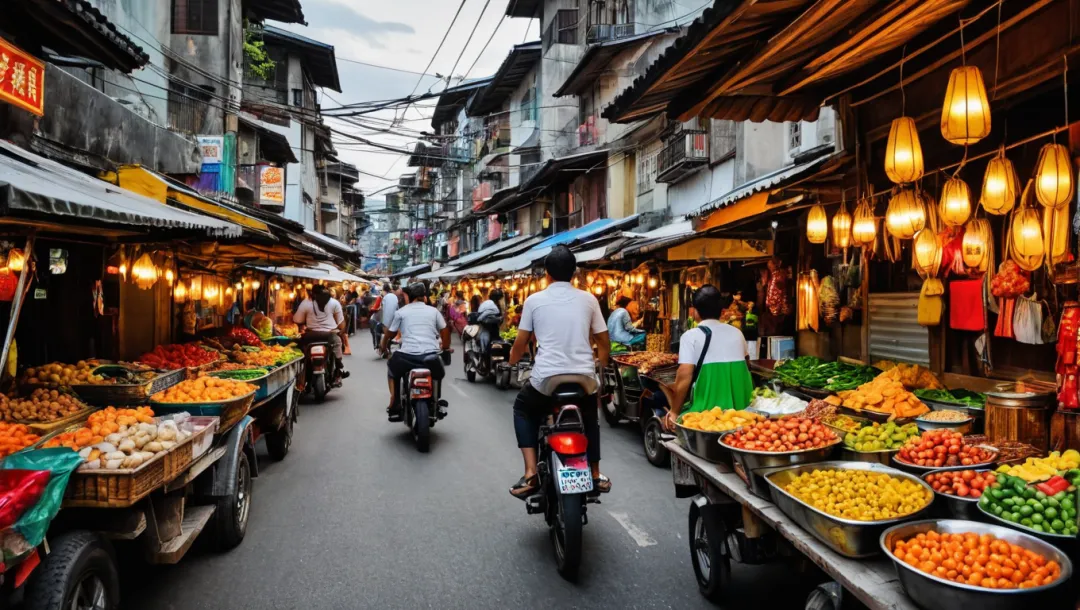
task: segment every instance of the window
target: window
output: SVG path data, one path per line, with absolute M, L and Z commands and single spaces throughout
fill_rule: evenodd
M 173 0 L 172 11 L 172 32 L 178 34 L 218 35 L 218 0 Z
M 801 122 L 794 122 L 789 124 L 788 138 L 789 150 L 793 152 L 799 150 L 801 146 Z
M 638 167 L 638 194 L 641 195 L 653 190 L 656 182 L 657 168 L 657 158 L 661 149 L 657 148 L 650 152 L 642 150 L 639 154 Z
M 190 134 L 198 134 L 203 133 L 213 87 L 192 87 L 171 80 L 167 96 L 167 104 L 168 124 L 171 129 Z
M 542 37 L 544 51 L 546 52 L 552 44 L 568 44 L 572 45 L 577 44 L 577 28 L 578 24 L 577 9 L 563 9 L 557 11 L 554 17 L 548 25 Z
M 731 157 L 735 153 L 736 141 L 736 123 L 732 121 L 712 119 L 709 124 L 710 138 L 710 163 L 719 163 Z
M 292 89 L 293 99 L 293 105 L 299 107 L 304 107 L 304 97 L 302 89 Z

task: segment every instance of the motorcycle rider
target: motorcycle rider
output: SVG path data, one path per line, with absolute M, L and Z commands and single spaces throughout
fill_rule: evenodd
M 322 284 L 314 286 L 311 292 L 311 296 L 302 302 L 293 317 L 294 323 L 303 325 L 305 336 L 310 332 L 332 333 L 330 341 L 337 365 L 337 373 L 333 378 L 344 378 L 350 376 L 344 367 L 342 335 L 346 327 L 346 322 L 340 301 L 332 298 L 329 289 Z M 305 341 L 305 337 L 301 337 L 301 342 Z
M 490 358 L 491 348 L 493 340 L 498 339 L 501 328 L 503 315 L 499 304 L 501 303 L 504 296 L 502 291 L 496 288 L 491 290 L 487 299 L 479 307 L 477 311 L 477 322 L 489 333 L 483 346 L 483 358 Z
M 605 493 L 611 490 L 611 481 L 599 471 L 600 451 L 598 383 L 595 379 L 596 365 L 591 344 L 597 345 L 597 357 L 602 368 L 607 366 L 610 347 L 608 332 L 597 299 L 589 293 L 576 288 L 570 283 L 576 269 L 576 259 L 568 247 L 560 245 L 554 247 L 545 259 L 547 288 L 528 297 L 523 306 L 517 337 L 510 354 L 510 365 L 517 364 L 526 352 L 531 339 L 535 334 L 539 348 L 528 384 L 518 393 L 514 406 L 514 425 L 518 443 L 524 460 L 525 474 L 509 491 L 513 496 L 524 499 L 536 492 L 538 484 L 537 470 L 539 429 L 552 413 L 551 395 L 555 388 L 545 382 L 558 376 L 569 374 L 592 376 L 593 382 L 584 388 L 590 397 L 581 412 L 588 444 L 588 456 L 594 481 L 594 490 Z
M 444 318 L 437 309 L 427 304 L 428 290 L 424 283 L 416 282 L 403 291 L 408 302 L 396 312 L 381 340 L 380 349 L 383 354 L 387 352 L 390 338 L 400 331 L 401 335 L 401 346 L 390 358 L 387 364 L 390 395 L 390 404 L 387 411 L 391 418 L 400 414 L 400 406 L 396 394 L 401 378 L 407 376 L 412 369 L 426 367 L 423 363 L 425 356 L 439 353 L 450 348 L 450 330 Z
M 381 300 L 378 332 L 385 338 L 388 328 L 401 303 L 397 291 L 388 281 L 383 284 L 383 294 Z

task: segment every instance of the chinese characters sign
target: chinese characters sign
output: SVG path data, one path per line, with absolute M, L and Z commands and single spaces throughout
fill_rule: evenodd
M 6 41 L 0 37 L 0 100 L 11 104 L 43 117 L 44 71 L 44 63 Z
M 271 166 L 260 166 L 260 189 L 259 196 L 261 204 L 272 205 L 284 205 L 284 172 L 283 168 Z

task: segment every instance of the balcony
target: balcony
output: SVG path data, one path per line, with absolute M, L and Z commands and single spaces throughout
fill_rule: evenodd
M 328 201 L 321 201 L 321 211 L 326 215 L 330 215 L 334 216 L 338 215 L 339 209 L 337 203 Z
M 599 143 L 600 139 L 600 134 L 598 129 L 596 116 L 589 116 L 585 121 L 579 125 L 577 129 L 578 133 L 578 145 L 582 147 L 595 145 Z
M 472 161 L 470 147 L 459 144 L 452 145 L 447 145 L 442 147 L 443 159 L 444 163 L 450 163 L 467 164 Z
M 673 183 L 678 181 L 708 164 L 709 159 L 708 148 L 708 133 L 703 130 L 683 130 L 674 136 L 659 153 L 656 182 L 667 183 Z
M 554 44 L 566 44 L 573 45 L 577 44 L 577 37 L 578 9 L 563 9 L 557 11 L 555 16 L 548 25 L 542 37 L 544 53 Z
M 592 44 L 619 39 L 635 35 L 635 23 L 625 23 L 623 24 L 594 24 L 589 27 L 586 39 L 586 44 Z

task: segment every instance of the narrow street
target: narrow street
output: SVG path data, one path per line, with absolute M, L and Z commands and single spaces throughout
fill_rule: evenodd
M 634 430 L 603 427 L 603 468 L 616 485 L 600 506 L 589 506 L 584 565 L 577 585 L 559 578 L 542 516 L 531 516 L 505 490 L 521 473 L 510 413 L 514 393 L 485 384 L 469 384 L 461 373 L 459 344 L 443 391 L 452 412 L 434 430 L 431 454 L 418 454 L 403 426 L 385 421 L 385 366 L 366 346 L 367 332 L 354 336 L 354 355 L 346 359 L 352 372 L 343 389 L 331 393 L 324 404 L 303 404 L 292 451 L 283 463 L 271 462 L 260 443 L 260 476 L 255 481 L 251 519 L 244 542 L 229 554 L 197 549 L 176 566 L 146 567 L 133 560 L 123 572 L 123 607 L 132 610 L 276 608 L 491 608 L 500 607 L 663 608 L 710 608 L 696 589 L 686 540 L 688 500 L 675 499 L 669 470 L 649 466 Z M 753 607 L 753 599 L 777 601 L 775 585 L 784 575 L 781 567 L 761 569 L 735 566 L 731 608 Z M 807 593 L 791 592 L 790 604 L 772 607 L 794 607 Z

